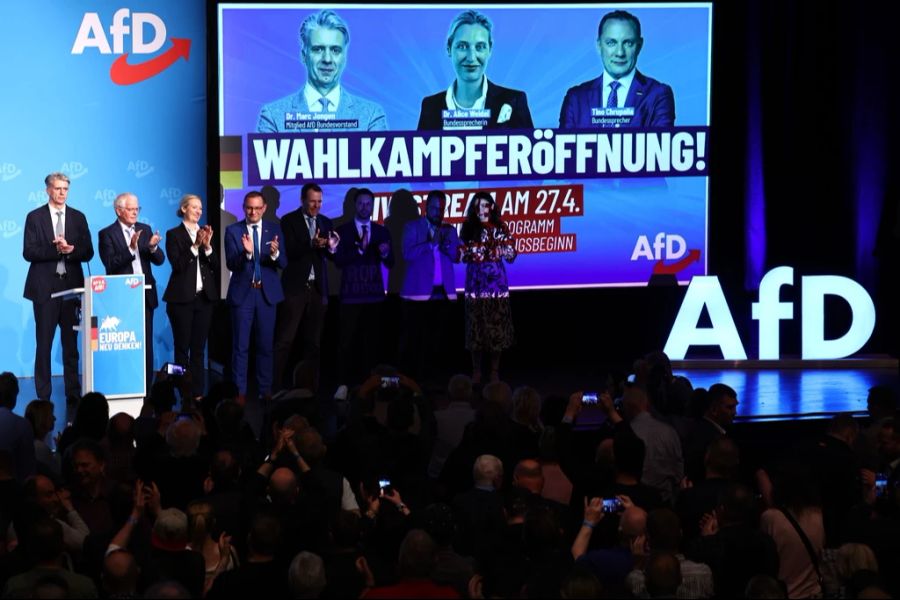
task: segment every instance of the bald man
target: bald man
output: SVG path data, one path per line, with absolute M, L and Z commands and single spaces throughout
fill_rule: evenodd
M 137 222 L 141 209 L 136 195 L 128 191 L 117 196 L 114 202 L 114 209 L 117 217 L 116 221 L 99 232 L 99 255 L 108 275 L 143 274 L 145 278 L 145 284 L 152 287 L 145 290 L 145 325 L 146 387 L 148 394 L 152 384 L 153 366 L 153 313 L 158 304 L 156 281 L 152 273 L 152 265 L 161 266 L 165 260 L 165 254 L 159 245 L 161 237 L 158 231 L 154 233 L 148 224 Z

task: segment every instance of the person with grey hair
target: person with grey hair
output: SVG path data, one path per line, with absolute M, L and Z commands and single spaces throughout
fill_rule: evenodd
M 342 17 L 332 10 L 325 9 L 308 16 L 300 25 L 298 37 L 300 49 L 300 58 L 306 68 L 307 78 L 304 87 L 292 94 L 264 105 L 260 111 L 256 132 L 265 133 L 304 131 L 372 131 L 389 129 L 383 108 L 379 104 L 350 93 L 341 85 L 341 77 L 347 62 L 347 53 L 350 41 L 349 27 Z
M 94 250 L 86 217 L 83 213 L 67 205 L 70 180 L 64 173 L 54 172 L 45 177 L 48 204 L 32 210 L 26 217 L 23 238 L 23 256 L 30 264 L 25 281 L 24 297 L 33 303 L 36 345 L 35 350 L 34 377 L 35 391 L 38 399 L 49 400 L 51 395 L 51 350 L 56 328 L 59 327 L 62 350 L 65 392 L 67 401 L 75 402 L 81 397 L 81 389 L 78 369 L 79 357 L 77 332 L 74 328 L 79 325 L 78 301 L 50 297 L 54 293 L 83 286 L 84 278 L 81 263 L 91 261 Z
M 325 567 L 322 559 L 317 555 L 307 551 L 303 551 L 296 555 L 290 565 L 288 573 L 288 580 L 291 597 L 297 599 L 318 598 L 326 586 L 326 580 Z
M 405 536 L 400 546 L 397 569 L 399 580 L 392 585 L 373 588 L 365 596 L 372 598 L 456 598 L 461 596 L 453 587 L 436 583 L 432 578 L 432 573 L 436 564 L 436 556 L 437 546 L 429 534 L 421 529 L 412 529 Z
M 166 249 L 172 270 L 163 298 L 172 329 L 175 363 L 187 367 L 191 384 L 191 393 L 195 398 L 203 396 L 205 379 L 204 354 L 215 304 L 219 299 L 219 259 L 212 246 L 213 228 L 209 225 L 201 226 L 200 222 L 203 212 L 203 205 L 200 196 L 186 193 L 181 199 L 177 213 L 183 222 L 166 232 Z
M 533 124 L 525 92 L 500 86 L 488 80 L 485 72 L 493 50 L 493 24 L 487 16 L 477 10 L 467 10 L 458 14 L 451 23 L 447 37 L 446 51 L 456 73 L 456 78 L 447 89 L 423 99 L 417 129 L 422 130 L 484 129 L 502 128 L 511 129 L 532 129 Z
M 496 540 L 506 528 L 506 520 L 504 515 L 503 498 L 500 492 L 504 477 L 503 463 L 496 456 L 486 454 L 477 457 L 472 468 L 473 487 L 467 491 L 453 497 L 452 506 L 458 529 L 457 549 L 460 554 L 470 556 L 484 544 Z
M 205 568 L 202 554 L 186 549 L 189 536 L 188 516 L 177 508 L 167 508 L 159 511 L 152 529 L 150 554 L 144 565 L 143 574 L 145 584 L 166 580 L 172 580 L 181 584 L 191 593 L 191 597 L 201 598 L 204 590 Z
M 469 376 L 462 374 L 458 374 L 451 377 L 448 384 L 447 395 L 449 401 L 446 407 L 434 412 L 436 423 L 436 438 L 428 471 L 430 477 L 437 478 L 440 474 L 441 470 L 449 455 L 461 442 L 466 426 L 475 419 L 475 411 L 472 405 L 473 397 L 473 383 Z
M 152 231 L 149 225 L 138 221 L 141 208 L 136 195 L 129 192 L 119 194 L 115 199 L 114 208 L 117 218 L 113 223 L 99 232 L 99 255 L 108 275 L 143 274 L 149 289 L 145 289 L 145 350 L 146 372 L 145 386 L 148 393 L 152 384 L 154 363 L 153 348 L 153 315 L 158 303 L 157 284 L 152 272 L 152 265 L 161 266 L 165 260 L 165 254 L 159 246 L 161 239 L 159 231 Z

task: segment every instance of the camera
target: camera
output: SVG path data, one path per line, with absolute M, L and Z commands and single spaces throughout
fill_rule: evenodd
M 400 378 L 397 376 L 382 376 L 381 379 L 381 388 L 396 388 L 400 387 Z
M 594 405 L 598 403 L 599 395 L 595 392 L 584 392 L 582 396 L 582 404 L 587 405 Z

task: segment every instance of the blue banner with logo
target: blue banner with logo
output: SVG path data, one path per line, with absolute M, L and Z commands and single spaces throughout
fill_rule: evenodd
M 146 393 L 145 368 L 144 275 L 120 275 L 116 276 L 95 276 L 90 278 L 90 285 L 86 287 L 85 293 L 90 295 L 90 314 L 84 316 L 91 339 L 90 349 L 93 368 L 93 390 L 101 391 L 108 397 L 140 397 Z
M 0 317 L 0 368 L 25 377 L 33 374 L 35 335 L 31 303 L 21 296 L 28 265 L 22 257 L 24 220 L 27 212 L 48 202 L 43 178 L 51 172 L 62 171 L 71 178 L 68 204 L 86 214 L 96 252 L 98 231 L 116 220 L 112 202 L 118 193 L 134 192 L 141 205 L 140 219 L 162 234 L 180 222 L 175 212 L 183 193 L 206 194 L 206 112 L 205 3 L 179 0 L 107 1 L 36 0 L 0 3 L 0 55 L 4 56 L 3 93 L 0 97 L 0 199 Z M 154 313 L 155 357 L 158 365 L 172 358 L 172 335 L 163 305 Z M 161 297 L 171 269 L 166 263 L 154 269 Z M 61 350 L 57 336 L 52 355 L 52 373 L 61 375 Z M 105 274 L 98 253 L 89 265 L 92 275 Z

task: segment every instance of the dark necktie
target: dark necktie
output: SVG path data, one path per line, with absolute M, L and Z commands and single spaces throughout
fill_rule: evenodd
M 259 242 L 258 225 L 252 225 L 252 240 L 254 248 L 253 254 L 254 266 L 254 282 L 261 282 L 261 273 L 259 255 Z
M 361 247 L 363 251 L 367 248 L 369 242 L 369 238 L 368 225 L 362 225 L 362 232 Z
M 57 216 L 57 221 L 55 229 L 55 233 L 57 237 L 64 237 L 63 211 L 59 210 L 56 212 Z M 66 274 L 65 258 L 61 255 L 57 263 L 56 270 L 57 275 L 62 276 Z
M 618 102 L 617 91 L 621 84 L 619 81 L 614 80 L 609 84 L 610 92 L 607 101 L 606 108 L 618 108 Z

